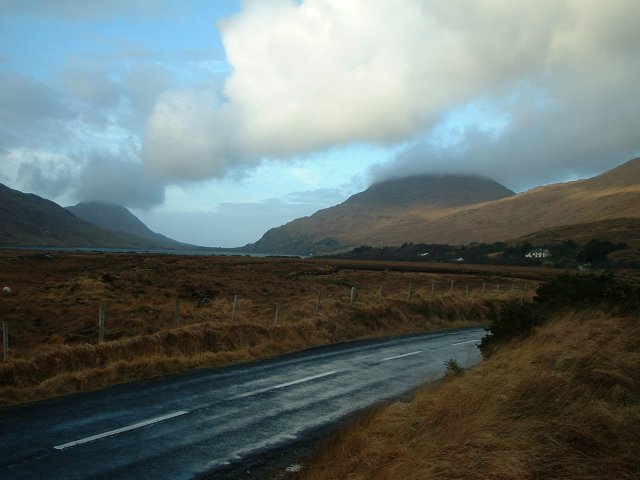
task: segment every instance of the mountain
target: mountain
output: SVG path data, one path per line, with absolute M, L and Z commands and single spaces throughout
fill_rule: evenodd
M 382 246 L 414 242 L 459 244 L 475 242 L 493 242 L 514 239 L 552 228 L 616 219 L 640 219 L 640 158 L 635 158 L 618 167 L 590 179 L 539 187 L 517 195 L 493 181 L 477 177 L 445 176 L 426 176 L 395 180 L 378 184 L 338 205 L 270 230 L 258 242 L 244 247 L 257 252 L 301 254 L 316 254 L 363 245 Z M 424 183 L 424 188 L 415 187 Z
M 363 192 L 354 195 L 341 204 L 317 212 L 311 216 L 295 220 L 283 226 L 269 230 L 259 241 L 244 248 L 255 252 L 297 254 L 320 253 L 362 244 L 402 243 L 409 232 L 393 232 L 398 223 L 407 217 L 407 212 L 419 211 L 428 216 L 438 216 L 442 212 L 480 203 L 515 196 L 514 192 L 494 181 L 485 177 L 465 175 L 422 175 L 412 177 L 388 180 L 373 185 Z M 391 228 L 388 233 L 383 230 Z
M 84 221 L 95 225 L 101 228 L 116 232 L 139 236 L 148 240 L 162 247 L 171 248 L 193 248 L 193 245 L 188 244 L 176 241 L 158 233 L 152 231 L 126 208 L 123 206 L 100 202 L 93 201 L 89 202 L 81 202 L 74 206 L 66 207 L 66 210 L 70 212 L 78 218 Z
M 82 220 L 56 203 L 33 194 L 27 194 L 0 184 L 0 246 L 37 246 L 72 247 L 112 247 L 135 248 L 165 248 L 161 244 L 142 235 L 133 234 L 122 231 L 112 231 Z

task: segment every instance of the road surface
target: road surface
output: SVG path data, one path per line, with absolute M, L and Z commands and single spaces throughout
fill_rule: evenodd
M 480 359 L 476 345 L 485 332 L 480 327 L 452 331 L 334 345 L 240 366 L 206 370 L 45 401 L 0 411 L 0 478 L 7 480 L 29 479 L 66 480 L 96 478 L 123 479 L 188 479 L 209 476 L 218 469 L 298 441 L 310 432 L 335 423 L 352 413 L 390 398 L 397 397 L 442 374 L 445 361 L 454 358 L 461 366 L 470 366 Z

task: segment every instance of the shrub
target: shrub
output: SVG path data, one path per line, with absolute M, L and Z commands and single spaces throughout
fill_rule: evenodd
M 489 334 L 483 337 L 479 347 L 485 357 L 490 356 L 495 350 L 499 344 L 518 337 L 524 337 L 530 334 L 535 326 L 542 324 L 546 320 L 546 316 L 541 308 L 535 303 L 512 300 L 503 304 L 491 314 L 491 322 L 488 328 Z
M 458 376 L 464 373 L 464 368 L 460 366 L 456 359 L 452 358 L 444 363 L 446 370 L 445 376 L 448 377 Z
M 490 356 L 502 342 L 529 335 L 535 327 L 542 324 L 553 314 L 563 309 L 571 309 L 602 308 L 621 313 L 635 312 L 640 311 L 640 289 L 637 284 L 618 279 L 610 274 L 594 275 L 596 274 L 582 275 L 563 274 L 543 284 L 538 288 L 533 302 L 510 301 L 505 303 L 490 315 L 489 334 L 482 339 L 479 347 L 485 357 Z
M 616 278 L 611 274 L 601 274 L 577 275 L 563 274 L 545 283 L 539 287 L 534 301 L 547 311 L 551 312 L 566 308 L 572 308 L 576 309 L 596 307 L 602 307 L 614 309 L 618 311 L 625 312 L 636 310 L 640 307 L 640 292 L 637 285 Z

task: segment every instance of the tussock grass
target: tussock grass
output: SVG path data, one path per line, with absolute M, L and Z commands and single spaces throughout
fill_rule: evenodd
M 99 388 L 113 384 L 154 377 L 198 368 L 234 364 L 317 346 L 357 339 L 482 324 L 495 301 L 449 296 L 415 304 L 406 301 L 394 300 L 372 305 L 358 303 L 329 311 L 328 315 L 308 315 L 295 322 L 288 321 L 266 324 L 260 321 L 251 322 L 246 316 L 235 323 L 208 322 L 110 341 L 100 344 L 82 344 L 60 345 L 24 358 L 16 358 L 0 365 L 0 404 L 5 405 Z
M 557 314 L 530 337 L 512 341 L 474 369 L 461 375 L 450 376 L 440 384 L 424 386 L 409 403 L 399 402 L 367 415 L 326 442 L 302 473 L 294 478 L 301 480 L 348 479 L 410 480 L 415 479 L 639 479 L 640 473 L 640 323 L 632 316 L 613 316 L 598 310 Z
M 336 342 L 489 323 L 489 313 L 508 299 L 532 298 L 538 277 L 530 271 L 498 272 L 460 270 L 457 264 L 430 272 L 428 267 L 404 264 L 291 259 L 261 259 L 242 257 L 185 257 L 166 255 L 59 253 L 51 255 L 4 251 L 0 253 L 0 280 L 13 288 L 14 294 L 0 299 L 0 317 L 9 324 L 10 360 L 0 365 L 0 406 L 203 367 L 227 365 Z M 98 345 L 98 305 L 106 307 L 105 343 Z M 240 297 L 235 323 L 231 321 L 234 294 Z M 358 288 L 356 302 L 350 305 L 351 286 Z M 180 299 L 179 324 L 175 322 L 176 299 Z M 279 318 L 275 323 L 275 304 L 279 304 Z M 322 301 L 317 309 L 318 294 Z

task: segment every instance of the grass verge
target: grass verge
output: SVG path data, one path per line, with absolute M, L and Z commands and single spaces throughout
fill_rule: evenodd
M 25 358 L 16 358 L 0 365 L 0 405 L 8 405 L 100 388 L 110 385 L 187 371 L 196 368 L 229 365 L 317 346 L 351 340 L 429 331 L 486 323 L 489 315 L 495 308 L 496 301 L 452 295 L 413 302 L 395 300 L 373 305 L 359 304 L 318 317 L 277 324 L 269 324 L 244 320 L 235 324 L 208 322 L 97 344 L 83 344 L 61 345 Z
M 359 479 L 411 480 L 416 479 L 525 479 L 529 478 L 562 479 L 636 479 L 640 477 L 640 350 L 640 325 L 635 316 L 593 309 L 553 314 L 528 337 L 518 337 L 508 342 L 477 367 L 461 375 L 450 375 L 441 384 L 424 386 L 410 402 L 397 402 L 363 418 L 327 440 L 303 471 L 290 477 L 300 480 Z

